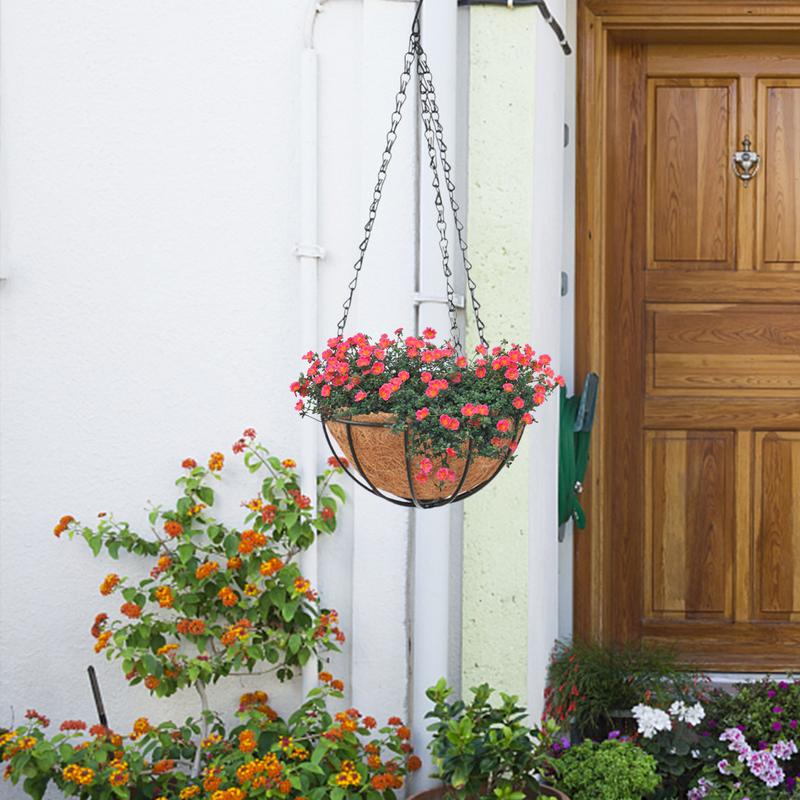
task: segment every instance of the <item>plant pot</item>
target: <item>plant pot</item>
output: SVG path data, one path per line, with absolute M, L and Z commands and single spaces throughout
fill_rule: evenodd
M 440 787 L 415 794 L 408 799 L 410 800 L 441 800 L 448 797 L 446 787 Z M 560 800 L 569 800 L 568 796 L 554 788 L 546 786 L 541 786 L 540 796 L 544 796 L 556 798 Z M 533 794 L 528 797 L 534 798 Z
M 324 432 L 333 451 L 330 436 L 337 442 L 352 467 L 364 481 L 350 473 L 363 487 L 384 498 L 399 505 L 429 508 L 463 499 L 484 487 L 496 476 L 508 460 L 511 452 L 493 457 L 472 455 L 472 441 L 463 446 L 461 457 L 449 459 L 448 467 L 456 473 L 456 481 L 440 485 L 434 478 L 436 470 L 443 465 L 442 459 L 433 459 L 433 472 L 427 481 L 421 482 L 414 479 L 424 454 L 412 455 L 409 450 L 411 434 L 407 428 L 403 433 L 392 429 L 397 417 L 387 413 L 358 414 L 350 418 L 336 418 L 323 421 Z M 521 425 L 513 438 L 518 443 L 524 429 Z M 384 492 L 395 497 L 387 497 Z

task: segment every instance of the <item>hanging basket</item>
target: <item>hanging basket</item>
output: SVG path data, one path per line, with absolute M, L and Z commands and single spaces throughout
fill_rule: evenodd
M 333 453 L 339 457 L 331 441 L 331 436 L 338 443 L 348 463 L 347 471 L 354 480 L 368 490 L 390 502 L 407 507 L 432 508 L 462 500 L 483 488 L 495 478 L 508 461 L 512 450 L 508 449 L 505 455 L 490 457 L 473 454 L 473 444 L 471 440 L 462 448 L 463 456 L 449 459 L 447 466 L 457 474 L 455 483 L 442 484 L 430 479 L 422 483 L 413 477 L 419 473 L 422 454 L 411 452 L 412 444 L 409 426 L 400 431 L 396 430 L 397 417 L 387 413 L 371 413 L 336 419 L 323 420 L 323 430 Z M 443 463 L 443 459 L 433 459 L 432 476 Z M 518 443 L 525 428 L 521 425 L 512 440 Z M 359 474 L 353 475 L 351 465 Z
M 320 356 L 312 351 L 305 356 L 310 368 L 291 386 L 298 398 L 296 409 L 303 414 L 318 412 L 329 448 L 359 486 L 392 503 L 406 507 L 431 508 L 462 500 L 488 485 L 511 460 L 525 426 L 533 421 L 532 411 L 555 388 L 549 363 L 527 346 L 501 346 L 488 350 L 462 223 L 431 73 L 421 41 L 420 12 L 422 0 L 418 2 L 374 191 L 337 332 Z M 451 334 L 442 347 L 431 344 L 435 331 L 426 329 L 420 336 L 400 340 L 402 329 L 395 330 L 396 340 L 384 335 L 374 347 L 362 333 L 345 339 L 344 333 L 377 215 L 412 75 L 416 78 L 419 102 L 418 110 L 429 162 Z M 462 265 L 481 356 L 470 365 L 462 345 L 448 237 L 446 206 L 453 223 L 455 249 Z M 399 422 L 397 414 L 409 415 L 404 425 Z M 440 392 L 450 403 L 436 400 Z M 461 383 L 462 395 L 454 386 Z

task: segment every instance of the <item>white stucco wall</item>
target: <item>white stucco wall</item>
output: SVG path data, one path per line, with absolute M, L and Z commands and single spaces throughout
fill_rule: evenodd
M 104 608 L 96 587 L 111 566 L 79 542 L 57 541 L 50 531 L 64 512 L 89 520 L 100 510 L 143 524 L 145 502 L 171 500 L 180 459 L 220 449 L 229 454 L 224 482 L 242 488 L 245 477 L 229 445 L 250 424 L 278 454 L 296 457 L 301 426 L 286 386 L 299 370 L 299 355 L 315 343 L 298 341 L 297 263 L 291 251 L 298 238 L 299 68 L 306 3 L 277 0 L 120 0 L 4 0 L 0 44 L 0 263 L 7 280 L 0 284 L 0 726 L 16 721 L 32 706 L 54 718 L 95 718 L 85 668 L 96 664 L 111 724 L 123 730 L 140 713 L 158 720 L 195 712 L 194 696 L 154 701 L 141 687 L 127 690 L 120 668 L 94 655 L 88 631 L 95 613 Z M 375 179 L 413 8 L 408 2 L 336 0 L 327 4 L 316 26 L 321 69 L 320 242 L 329 254 L 320 267 L 321 333 L 333 332 Z M 321 545 L 320 592 L 341 614 L 350 642 L 333 667 L 352 687 L 351 700 L 374 715 L 407 714 L 407 586 L 408 516 L 360 493 L 353 496 L 335 537 Z M 411 127 L 399 143 L 350 330 L 411 324 L 416 245 L 416 160 Z M 299 696 L 299 685 L 268 684 L 277 707 L 287 710 Z M 229 490 L 218 512 L 235 520 L 245 488 Z M 213 705 L 232 709 L 240 684 L 213 690 Z

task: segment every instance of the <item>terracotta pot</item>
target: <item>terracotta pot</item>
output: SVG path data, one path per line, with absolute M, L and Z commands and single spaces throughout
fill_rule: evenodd
M 415 794 L 408 799 L 410 800 L 440 800 L 447 797 L 447 787 L 440 787 Z M 540 796 L 559 798 L 559 800 L 570 800 L 568 796 L 554 788 L 546 786 L 541 786 Z M 534 797 L 532 794 L 530 797 Z
M 407 456 L 406 435 L 391 429 L 397 418 L 387 413 L 353 415 L 351 419 L 331 419 L 324 422 L 325 427 L 341 448 L 351 466 L 372 488 L 385 492 L 410 504 L 435 505 L 464 497 L 480 489 L 496 476 L 506 461 L 505 454 L 496 457 L 476 456 L 468 458 L 468 445 L 464 445 L 462 457 L 449 460 L 449 467 L 456 473 L 456 481 L 439 486 L 432 476 L 424 483 L 414 480 L 414 476 L 418 473 L 421 456 Z M 442 465 L 441 458 L 434 461 L 433 474 Z M 518 442 L 522 433 L 521 429 L 515 437 Z

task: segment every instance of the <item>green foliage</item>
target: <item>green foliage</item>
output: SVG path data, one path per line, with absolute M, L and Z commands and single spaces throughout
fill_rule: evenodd
M 571 800 L 639 800 L 653 795 L 659 783 L 656 760 L 630 741 L 608 740 L 598 744 L 587 739 L 581 744 L 571 747 L 554 763 L 558 777 L 557 786 L 571 796 Z
M 572 725 L 580 738 L 605 739 L 609 732 L 625 725 L 619 714 L 628 715 L 632 707 L 640 702 L 663 701 L 667 705 L 674 699 L 694 699 L 702 687 L 702 680 L 682 666 L 673 652 L 666 649 L 638 644 L 611 645 L 581 640 L 556 642 L 548 670 L 548 685 L 545 691 L 545 716 L 554 719 L 566 728 Z
M 98 725 L 86 732 L 84 722 L 71 721 L 72 730 L 61 731 L 48 738 L 44 730 L 50 722 L 39 715 L 32 716 L 30 723 L 0 738 L 0 760 L 8 761 L 8 776 L 14 785 L 21 782 L 29 796 L 40 800 L 51 781 L 66 795 L 99 800 L 166 798 L 172 800 L 208 797 L 236 800 L 247 798 L 280 798 L 305 796 L 309 800 L 344 800 L 347 796 L 376 800 L 394 797 L 394 790 L 403 786 L 406 774 L 420 765 L 407 743 L 408 731 L 398 719 L 378 729 L 376 721 L 352 709 L 334 714 L 328 708 L 328 699 L 341 700 L 342 694 L 330 679 L 310 692 L 304 703 L 286 720 L 277 717 L 265 703 L 267 697 L 262 691 L 243 696 L 236 726 L 226 734 L 222 721 L 212 715 L 212 732 L 200 742 L 201 725 L 190 718 L 181 727 L 168 722 L 154 727 L 144 717 L 136 721 L 132 733 L 122 736 Z M 188 770 L 199 748 L 205 767 L 202 775 L 192 776 Z
M 549 355 L 536 355 L 529 346 L 503 344 L 490 351 L 480 344 L 473 359 L 458 354 L 450 344 L 435 345 L 436 331 L 427 328 L 422 337 L 403 337 L 400 328 L 393 338 L 385 334 L 374 344 L 364 334 L 328 340 L 328 349 L 319 354 L 311 352 L 304 356 L 310 366 L 291 387 L 300 398 L 296 407 L 303 413 L 318 413 L 323 419 L 348 418 L 360 414 L 384 413 L 394 416 L 396 431 L 409 430 L 411 451 L 435 461 L 441 470 L 464 453 L 470 441 L 475 455 L 504 456 L 514 449 L 524 426 L 533 422 L 533 412 L 563 380 L 551 369 Z M 431 477 L 433 465 L 424 461 L 416 480 L 423 482 Z M 440 479 L 433 475 L 440 483 L 455 480 L 453 476 Z
M 426 693 L 435 706 L 425 717 L 435 720 L 428 728 L 433 734 L 430 748 L 437 770 L 436 776 L 450 789 L 451 795 L 462 800 L 484 796 L 506 800 L 523 800 L 527 795 L 539 795 L 539 782 L 536 777 L 545 764 L 544 753 L 554 730 L 549 724 L 542 732 L 527 725 L 528 713 L 518 703 L 517 697 L 501 693 L 499 706 L 490 702 L 494 691 L 486 683 L 473 689 L 471 703 L 450 699 L 452 691 L 442 679 Z
M 183 462 L 185 473 L 175 481 L 183 492 L 172 508 L 155 507 L 150 511 L 151 538 L 133 532 L 127 523 L 103 516 L 95 527 L 84 526 L 70 517 L 63 517 L 57 528 L 83 537 L 96 556 L 104 549 L 114 559 L 122 550 L 154 561 L 149 577 L 135 582 L 112 572 L 99 588 L 103 596 L 120 595 L 119 619 L 99 614 L 92 629 L 97 653 L 104 650 L 109 659 L 118 659 L 131 686 L 142 682 L 157 696 L 167 696 L 188 685 L 212 683 L 232 673 L 250 673 L 263 664 L 281 680 L 291 678 L 301 666 L 344 641 L 335 612 L 322 608 L 316 593 L 301 574 L 297 558 L 319 535 L 334 531 L 341 488 L 330 482 L 338 470 L 330 469 L 319 477 L 316 509 L 300 491 L 299 477 L 291 460 L 279 461 L 249 435 L 235 444 L 251 473 L 265 472 L 253 498 L 244 498 L 245 516 L 241 531 L 211 517 L 215 494 L 209 480 L 218 480 L 224 461 L 221 453 L 212 454 L 207 468 L 188 458 Z
M 719 731 L 732 727 L 743 726 L 747 739 L 753 743 L 765 742 L 774 743 L 782 739 L 800 737 L 800 683 L 792 679 L 775 680 L 768 677 L 758 681 L 735 684 L 732 690 L 717 689 L 712 692 L 707 705 L 707 720 L 710 731 Z

